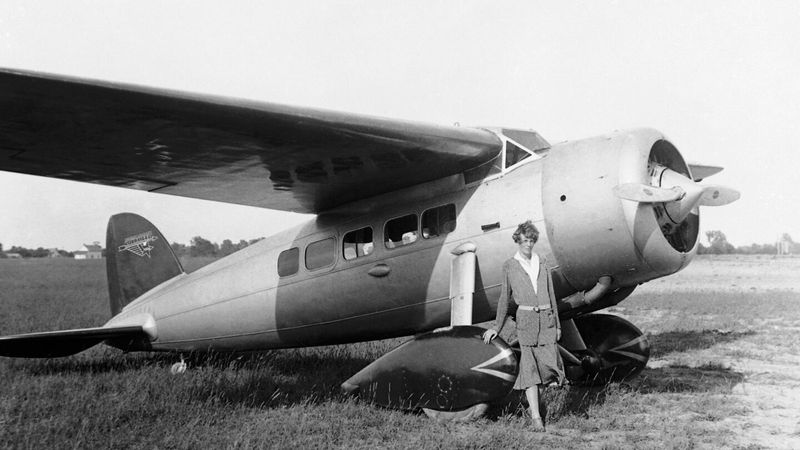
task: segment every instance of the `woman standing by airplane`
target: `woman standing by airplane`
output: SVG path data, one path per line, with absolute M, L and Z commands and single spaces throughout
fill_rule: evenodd
M 500 297 L 498 303 L 495 327 L 486 331 L 483 336 L 484 342 L 488 343 L 496 337 L 503 328 L 507 319 L 509 302 L 513 300 L 518 306 L 516 317 L 516 330 L 521 349 L 520 368 L 514 389 L 525 390 L 534 429 L 538 431 L 544 431 L 542 412 L 545 406 L 543 402 L 542 393 L 545 386 L 552 384 L 562 385 L 564 378 L 563 366 L 556 342 L 560 339 L 561 331 L 551 273 L 544 258 L 533 252 L 533 247 L 540 235 L 537 229 L 529 220 L 518 226 L 513 235 L 514 242 L 518 244 L 518 252 L 503 264 L 503 280 Z

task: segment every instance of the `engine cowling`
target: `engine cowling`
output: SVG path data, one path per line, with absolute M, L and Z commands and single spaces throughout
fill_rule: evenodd
M 574 290 L 590 289 L 602 275 L 612 276 L 614 288 L 634 286 L 649 280 L 674 273 L 686 267 L 696 253 L 699 229 L 699 206 L 725 204 L 738 198 L 738 192 L 718 186 L 704 186 L 693 181 L 690 168 L 674 145 L 661 133 L 652 129 L 635 129 L 587 139 L 554 145 L 543 162 L 542 199 L 546 229 L 552 252 L 558 263 L 561 277 Z

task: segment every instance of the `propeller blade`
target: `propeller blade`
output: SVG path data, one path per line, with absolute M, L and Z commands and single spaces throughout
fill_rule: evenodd
M 686 194 L 680 187 L 664 188 L 656 187 L 648 185 L 636 183 L 626 183 L 614 187 L 613 189 L 616 195 L 620 198 L 634 201 L 642 203 L 656 203 L 669 202 L 681 199 Z
M 733 189 L 724 186 L 712 185 L 707 186 L 703 185 L 704 190 L 699 202 L 699 205 L 704 206 L 722 206 L 734 202 L 740 198 L 740 193 Z
M 620 198 L 641 203 L 664 203 L 666 214 L 673 223 L 679 224 L 691 214 L 697 214 L 700 206 L 721 206 L 740 199 L 740 193 L 734 189 L 717 185 L 705 185 L 697 183 L 685 175 L 662 166 L 661 165 L 653 181 L 660 183 L 659 187 L 638 183 L 627 183 L 618 185 L 613 188 L 614 193 Z
M 716 174 L 722 171 L 723 169 L 722 167 L 699 164 L 690 163 L 689 167 L 692 177 L 694 181 L 700 181 L 708 177 Z
M 655 186 L 638 183 L 625 183 L 614 187 L 613 191 L 619 198 L 644 203 L 664 203 L 666 214 L 673 223 L 678 224 L 682 222 L 691 214 L 697 214 L 700 206 L 721 206 L 740 199 L 740 193 L 734 189 L 717 185 L 703 185 L 694 181 L 687 176 L 662 166 L 653 179 L 662 186 Z

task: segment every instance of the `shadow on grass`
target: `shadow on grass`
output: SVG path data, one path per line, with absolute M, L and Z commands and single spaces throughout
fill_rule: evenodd
M 10 360 L 4 371 L 16 372 L 31 383 L 37 378 L 66 376 L 70 379 L 92 379 L 98 385 L 111 383 L 114 389 L 125 389 L 113 384 L 109 379 L 129 380 L 140 389 L 154 389 L 162 396 L 203 404 L 215 404 L 263 408 L 275 408 L 300 405 L 314 405 L 345 399 L 340 392 L 341 383 L 370 363 L 374 358 L 348 354 L 346 349 L 334 348 L 279 350 L 256 353 L 233 354 L 201 353 L 185 355 L 188 370 L 182 375 L 170 376 L 170 366 L 181 359 L 179 354 L 161 353 L 125 354 L 103 349 L 71 358 L 31 360 Z
M 643 394 L 658 393 L 730 393 L 735 385 L 744 381 L 744 374 L 724 366 L 712 364 L 707 364 L 696 367 L 689 367 L 681 365 L 672 365 L 658 368 L 646 369 L 635 379 L 626 382 L 632 389 Z
M 278 407 L 296 405 L 309 405 L 341 400 L 340 384 L 389 349 L 381 347 L 356 348 L 344 346 L 283 350 L 238 354 L 198 353 L 185 356 L 190 369 L 182 380 L 178 379 L 175 389 L 185 389 L 186 396 L 202 402 L 211 401 L 262 407 Z M 641 374 L 625 382 L 592 387 L 571 385 L 561 389 L 548 389 L 544 394 L 552 418 L 567 415 L 587 416 L 589 409 L 606 402 L 609 396 L 673 393 L 726 392 L 743 379 L 742 374 L 721 366 L 706 365 L 699 367 L 671 366 L 645 369 Z M 123 354 L 111 349 L 96 348 L 75 357 L 49 360 L 14 360 L 7 368 L 35 376 L 69 373 L 78 374 L 119 373 L 120 377 L 141 375 L 142 371 L 155 371 L 156 376 L 163 379 L 159 372 L 168 374 L 171 365 L 180 360 L 180 355 L 169 353 Z M 707 330 L 703 331 L 671 332 L 650 336 L 654 357 L 669 353 L 705 348 L 739 339 L 753 332 L 725 333 Z M 490 419 L 508 415 L 524 416 L 527 405 L 523 392 L 514 392 L 491 407 L 487 414 Z
M 327 349 L 277 350 L 255 353 L 195 353 L 183 355 L 189 370 L 182 376 L 194 379 L 192 390 L 199 401 L 214 397 L 227 402 L 257 405 L 280 406 L 299 404 L 315 404 L 340 397 L 340 384 L 375 359 L 366 357 L 353 356 L 337 348 Z M 10 360 L 7 368 L 35 377 L 42 376 L 73 374 L 80 376 L 109 373 L 117 373 L 121 376 L 135 376 L 143 370 L 157 370 L 167 374 L 173 364 L 181 360 L 181 355 L 173 353 L 153 353 L 121 354 L 113 350 L 104 349 L 74 357 L 53 359 Z
M 300 405 L 316 405 L 335 399 L 341 399 L 340 384 L 371 361 L 366 359 L 342 354 L 330 355 L 308 352 L 300 352 L 288 350 L 236 355 L 196 355 L 187 361 L 191 371 L 205 373 L 194 384 L 193 397 L 199 401 L 217 400 L 228 404 L 270 408 Z
M 274 350 L 255 352 L 143 352 L 127 353 L 109 348 L 99 347 L 73 356 L 58 358 L 4 358 L 0 360 L 7 362 L 8 367 L 33 375 L 45 375 L 55 373 L 95 373 L 131 371 L 147 367 L 158 367 L 163 366 L 168 370 L 171 365 L 182 360 L 191 368 L 205 368 L 218 369 L 272 365 L 293 370 L 312 370 L 322 365 L 336 365 L 346 352 L 334 350 L 333 354 L 325 354 L 321 348 Z M 353 370 L 358 371 L 374 359 L 362 358 L 351 358 L 360 366 Z M 301 354 L 301 350 L 309 350 Z
M 611 383 L 600 386 L 590 386 L 570 385 L 560 388 L 549 388 L 543 393 L 548 410 L 546 415 L 555 420 L 568 415 L 587 417 L 590 409 L 603 405 L 610 398 L 668 393 L 730 393 L 735 385 L 744 381 L 744 374 L 720 365 L 708 364 L 697 367 L 691 367 L 676 365 L 650 369 L 646 368 L 638 375 L 620 383 Z M 505 416 L 525 416 L 527 412 L 527 403 L 523 391 L 513 391 L 510 395 L 501 401 L 492 405 L 486 416 L 492 421 Z
M 8 361 L 8 367 L 32 376 L 43 376 L 59 374 L 76 374 L 80 375 L 110 373 L 121 373 L 134 371 L 146 367 L 166 365 L 171 364 L 179 360 L 176 355 L 164 354 L 128 354 L 120 353 L 114 350 L 106 349 L 99 351 L 91 351 L 71 357 L 47 359 L 14 359 Z
M 268 406 L 289 406 L 299 404 L 318 404 L 335 399 L 341 399 L 340 384 L 374 360 L 373 359 L 343 354 L 328 355 L 315 353 L 277 352 L 270 359 L 268 365 L 264 366 L 262 373 L 273 381 L 275 388 Z
M 744 331 L 732 331 L 728 332 L 716 330 L 703 330 L 701 331 L 673 331 L 651 335 L 647 336 L 651 346 L 651 358 L 659 358 L 674 352 L 682 352 L 692 350 L 706 349 L 715 345 L 729 343 L 743 338 L 755 334 L 755 331 L 750 330 Z

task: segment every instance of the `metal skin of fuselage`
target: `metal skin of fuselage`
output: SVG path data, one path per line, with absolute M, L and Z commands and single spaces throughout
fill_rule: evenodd
M 501 281 L 501 264 L 516 251 L 511 235 L 518 224 L 530 218 L 542 233 L 535 249 L 554 269 L 555 289 L 560 298 L 592 287 L 600 276 L 612 276 L 614 289 L 623 289 L 676 272 L 687 265 L 696 251 L 696 215 L 682 244 L 671 242 L 651 205 L 617 198 L 611 190 L 621 183 L 650 183 L 649 167 L 656 161 L 690 176 L 681 156 L 660 132 L 649 129 L 638 129 L 557 145 L 491 177 L 468 185 L 460 174 L 338 207 L 319 215 L 307 223 L 272 236 L 189 274 L 182 274 L 144 293 L 108 322 L 108 326 L 146 323 L 151 342 L 128 344 L 125 350 L 188 351 L 240 351 L 347 343 L 414 334 L 450 324 L 449 278 L 453 249 L 469 241 L 477 246 L 477 266 L 472 318 L 478 323 L 494 317 Z M 454 231 L 428 240 L 421 236 L 412 244 L 396 248 L 384 246 L 384 225 L 391 219 L 410 214 L 421 216 L 426 209 L 454 203 L 458 215 Z M 342 255 L 342 238 L 347 232 L 372 226 L 374 250 L 370 255 L 347 260 Z M 306 245 L 326 238 L 334 238 L 334 263 L 315 270 L 305 268 Z M 278 254 L 293 247 L 299 248 L 300 268 L 294 275 L 278 277 Z M 382 264 L 382 277 L 367 273 Z M 561 305 L 568 316 L 575 305 Z

